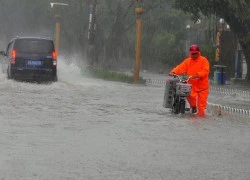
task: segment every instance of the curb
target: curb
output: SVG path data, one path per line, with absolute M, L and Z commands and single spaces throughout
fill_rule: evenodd
M 250 110 L 246 110 L 242 109 L 232 108 L 228 106 L 223 106 L 218 104 L 208 103 L 207 110 L 211 112 L 213 115 L 218 116 L 232 116 L 236 117 L 239 120 L 245 122 L 250 123 Z
M 235 96 L 238 95 L 242 97 L 250 97 L 250 91 L 246 91 L 237 89 L 228 89 L 224 88 L 216 87 L 211 86 L 210 89 L 212 92 L 222 93 L 223 94 Z

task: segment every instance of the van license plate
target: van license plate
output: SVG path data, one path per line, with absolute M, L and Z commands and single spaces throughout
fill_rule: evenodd
M 42 64 L 42 62 L 40 61 L 33 61 L 29 60 L 28 63 L 28 65 L 37 66 L 41 66 Z

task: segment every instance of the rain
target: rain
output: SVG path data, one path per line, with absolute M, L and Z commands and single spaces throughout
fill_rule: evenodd
M 229 46 L 222 49 L 220 61 L 225 61 L 225 84 L 213 80 L 218 76 L 214 73 L 216 42 L 216 32 L 203 30 L 206 28 L 213 29 L 219 17 L 207 17 L 202 15 L 199 19 L 194 21 L 192 16 L 174 8 L 171 1 L 157 0 L 151 3 L 139 0 L 134 1 L 100 0 L 85 1 L 77 0 L 57 0 L 53 1 L 23 0 L 19 3 L 15 0 L 0 0 L 0 51 L 6 51 L 8 44 L 15 36 L 26 37 L 44 37 L 53 39 L 58 52 L 57 63 L 57 82 L 20 81 L 8 78 L 6 72 L 1 70 L 4 56 L 0 55 L 0 180 L 21 179 L 25 180 L 60 179 L 127 180 L 164 179 L 187 180 L 228 179 L 246 180 L 250 178 L 250 125 L 250 88 L 247 70 L 247 57 L 242 49 L 235 51 L 243 54 L 237 60 L 234 55 L 229 62 L 225 60 Z M 173 114 L 171 109 L 163 107 L 166 79 L 171 69 L 182 61 L 188 54 L 188 46 L 197 42 L 211 63 L 210 88 L 205 119 L 189 112 L 182 114 Z M 136 57 L 136 15 L 134 10 L 143 6 L 141 50 L 139 76 L 138 82 L 134 82 Z M 55 8 L 57 3 L 67 4 L 59 8 L 62 15 L 60 22 L 60 47 L 56 42 L 56 23 L 51 2 Z M 222 37 L 235 37 L 227 31 Z M 231 67 L 240 61 L 241 68 Z M 90 21 L 90 12 L 92 12 L 94 22 Z M 199 29 L 194 29 L 201 25 L 205 26 Z M 204 45 L 209 39 L 212 43 Z

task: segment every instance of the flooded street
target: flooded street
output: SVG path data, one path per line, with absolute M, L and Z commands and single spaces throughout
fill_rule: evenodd
M 142 180 L 146 179 L 153 180 L 167 179 L 172 180 L 194 180 L 223 179 L 248 180 L 250 176 L 250 125 L 212 116 L 205 119 L 199 119 L 189 114 L 175 116 L 162 107 L 164 89 L 160 87 L 152 87 L 99 80 L 83 77 L 77 67 L 60 62 L 58 69 L 59 81 L 51 84 L 41 84 L 18 82 L 7 79 L 5 74 L 0 73 L 0 180 L 32 180 L 36 179 L 71 180 L 87 179 L 92 180 Z

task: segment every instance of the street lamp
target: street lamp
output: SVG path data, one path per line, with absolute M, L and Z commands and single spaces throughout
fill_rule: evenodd
M 216 54 L 215 61 L 220 63 L 219 64 L 213 66 L 217 69 L 216 70 L 214 76 L 215 82 L 222 85 L 226 83 L 225 69 L 227 66 L 222 65 L 222 34 L 224 30 L 224 28 L 225 22 L 223 18 L 220 18 L 219 22 L 219 26 L 217 34 L 216 43 Z
M 219 18 L 221 19 L 219 21 L 220 25 L 224 25 L 225 21 L 223 18 Z
M 199 18 L 196 22 L 196 24 L 201 24 L 201 20 Z
M 195 24 L 197 25 L 197 44 L 199 44 L 200 38 L 200 29 L 201 21 L 202 20 L 198 19 Z
M 55 5 L 62 5 L 67 6 L 69 4 L 63 3 L 50 3 L 52 9 L 54 6 Z
M 54 17 L 56 22 L 55 29 L 55 34 L 56 40 L 55 45 L 56 53 L 59 54 L 60 44 L 60 34 L 61 24 L 60 20 L 61 22 L 62 10 L 62 6 L 66 6 L 69 4 L 63 3 L 50 3 L 51 7 L 54 11 Z
M 135 82 L 139 80 L 139 73 L 140 67 L 141 55 L 142 37 L 142 15 L 144 12 L 143 4 L 143 0 L 136 0 L 137 4 L 135 10 L 137 16 L 136 21 L 136 54 L 134 72 L 134 80 Z
M 191 27 L 189 24 L 187 25 L 186 26 L 186 31 L 187 29 L 186 36 L 186 46 L 185 49 L 186 55 L 187 57 L 189 52 L 188 48 L 190 44 L 189 39 L 189 31 Z
M 219 60 L 219 64 L 222 64 L 222 55 L 221 57 L 222 53 L 222 45 L 223 41 L 222 36 L 224 29 L 225 24 L 225 20 L 222 18 L 220 18 L 219 21 L 219 30 L 220 36 L 219 34 L 220 37 L 219 42 L 220 40 L 219 45 L 220 53 Z

